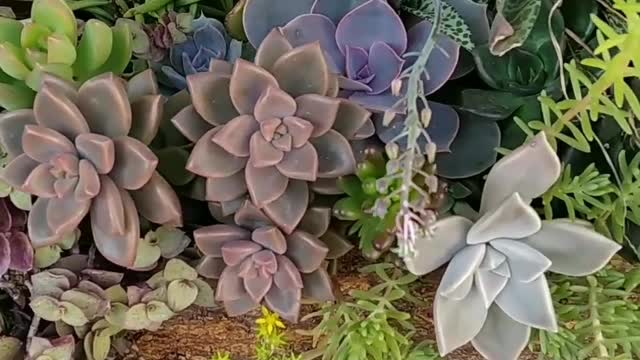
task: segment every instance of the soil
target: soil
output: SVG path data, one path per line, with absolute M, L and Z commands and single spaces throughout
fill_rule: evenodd
M 121 360 L 210 360 L 212 356 L 218 352 L 230 352 L 232 360 L 253 360 L 256 337 L 255 321 L 260 315 L 258 309 L 242 317 L 230 318 L 220 309 L 191 308 L 163 324 L 161 328 L 154 332 L 141 332 L 132 334 L 130 339 L 132 343 L 128 354 Z M 350 254 L 341 260 L 342 266 L 334 280 L 343 295 L 354 289 L 366 289 L 378 283 L 375 278 L 356 272 L 359 267 L 366 264 L 365 260 Z M 417 307 L 407 303 L 401 306 L 403 310 L 412 314 L 412 321 L 417 330 L 413 340 L 417 343 L 426 340 L 434 341 L 433 316 L 430 306 Z M 288 324 L 286 336 L 292 351 L 298 354 L 312 349 L 311 338 L 297 333 L 297 330 L 307 330 L 312 328 L 318 323 L 311 320 L 295 324 Z M 420 279 L 415 285 L 414 295 L 431 304 L 442 271 L 439 271 Z M 447 356 L 447 360 L 483 360 L 483 358 L 469 345 Z M 520 360 L 537 360 L 539 356 L 526 351 L 521 355 Z M 317 305 L 303 305 L 302 315 L 307 314 L 317 309 Z

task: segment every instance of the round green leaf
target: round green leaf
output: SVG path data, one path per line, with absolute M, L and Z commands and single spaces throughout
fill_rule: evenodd
M 85 355 L 87 359 L 85 360 L 95 360 L 93 356 L 93 341 L 95 334 L 91 332 L 84 337 L 83 342 L 84 355 Z
M 121 74 L 124 72 L 130 61 L 132 56 L 133 45 L 132 34 L 129 27 L 125 24 L 116 24 L 112 29 L 113 38 L 111 51 L 109 57 L 99 69 L 95 71 L 95 75 L 103 73 L 111 72 L 115 74 Z
M 89 323 L 88 323 L 81 326 L 74 326 L 73 329 L 75 333 L 78 338 L 83 338 L 90 332 L 91 328 Z
M 155 231 L 155 235 L 157 243 L 161 251 L 162 257 L 167 258 L 173 258 L 180 254 L 189 244 L 191 240 L 182 230 L 169 226 L 163 225 Z
M 187 184 L 195 178 L 196 175 L 186 170 L 186 164 L 190 155 L 189 152 L 182 148 L 176 147 L 170 147 L 156 152 L 159 161 L 157 171 L 170 183 L 175 186 L 182 186 Z
M 167 262 L 163 273 L 163 277 L 168 281 L 179 280 L 183 279 L 186 280 L 194 280 L 198 278 L 197 272 L 185 262 L 179 259 L 172 259 Z
M 66 323 L 73 326 L 80 326 L 84 325 L 89 322 L 89 321 L 81 309 L 77 306 L 71 303 L 62 301 L 64 302 L 60 302 L 60 307 L 62 310 L 62 320 Z
M 49 296 L 38 296 L 33 299 L 30 304 L 31 309 L 40 317 L 48 321 L 54 322 L 62 319 L 64 310 L 61 305 L 59 301 Z
M 58 244 L 62 249 L 66 250 L 70 250 L 75 244 L 80 237 L 81 233 L 80 229 L 75 229 L 75 230 L 64 236 L 63 237 Z
M 22 343 L 19 339 L 11 337 L 0 337 L 0 360 L 16 360 L 20 359 L 21 353 Z
M 18 47 L 20 46 L 20 38 L 23 27 L 23 24 L 19 21 L 12 19 L 4 17 L 0 17 L 0 43 L 8 42 Z
M 111 346 L 111 340 L 110 336 L 106 335 L 101 332 L 93 335 L 92 348 L 92 353 L 94 360 L 106 360 Z
M 72 11 L 64 0 L 33 0 L 31 15 L 32 22 L 44 26 L 53 32 L 63 34 L 69 38 L 75 46 L 77 39 L 77 26 L 75 17 Z
M 48 46 L 47 49 L 48 59 L 48 63 L 56 63 L 68 65 L 72 65 L 76 59 L 76 51 L 75 47 L 67 37 L 61 34 L 53 34 L 48 37 L 47 42 Z
M 109 322 L 111 325 L 119 327 L 124 328 L 126 323 L 127 317 L 127 312 L 129 311 L 129 307 L 122 303 L 112 303 L 109 311 L 105 316 L 105 320 Z
M 68 302 L 79 308 L 88 319 L 93 319 L 100 315 L 100 313 L 104 314 L 104 309 L 108 306 L 105 302 L 105 300 L 87 292 L 76 289 L 72 289 L 63 293 L 60 299 L 62 301 Z
M 59 246 L 55 245 L 50 245 L 52 246 L 47 246 L 40 248 L 35 249 L 35 255 L 34 260 L 36 268 L 46 268 L 52 265 L 60 259 L 61 250 Z
M 180 280 L 174 280 L 169 284 L 167 294 L 169 307 L 175 312 L 179 312 L 187 308 L 194 303 L 198 294 L 198 287 L 190 281 Z
M 127 304 L 128 302 L 128 298 L 126 292 L 126 290 L 120 285 L 115 285 L 105 290 L 108 298 L 109 298 L 110 302 L 120 303 L 123 304 Z
M 23 50 L 12 44 L 7 42 L 0 44 L 0 68 L 3 72 L 12 77 L 19 80 L 24 80 L 31 70 L 24 64 L 24 56 L 22 51 Z
M 151 301 L 146 305 L 147 315 L 148 319 L 154 322 L 163 322 L 171 318 L 175 314 L 171 310 L 165 303 L 158 301 Z
M 159 247 L 155 244 L 155 240 L 149 237 L 145 236 L 145 238 L 139 241 L 137 250 L 136 257 L 134 264 L 134 268 L 139 269 L 145 269 L 154 266 L 157 262 L 161 255 L 161 251 Z
M 112 50 L 113 42 L 113 35 L 110 27 L 98 20 L 90 19 L 85 25 L 83 34 L 77 49 L 77 59 L 73 67 L 74 73 L 81 81 L 83 81 L 95 75 L 99 69 L 103 66 L 109 57 Z
M 9 196 L 12 190 L 12 187 L 8 184 L 5 182 L 0 180 L 0 197 L 4 198 L 5 197 Z M 0 94 L 1 92 L 1 86 L 4 84 L 0 84 Z M 0 101 L 0 107 L 2 107 L 2 103 Z M 4 155 L 6 160 L 6 154 L 3 154 L 3 157 Z
M 146 308 L 146 304 L 141 303 L 133 306 L 126 312 L 125 321 L 123 327 L 128 330 L 140 330 L 144 329 L 151 324 L 150 320 L 147 316 Z
M 30 194 L 19 191 L 14 190 L 10 195 L 10 199 L 15 206 L 20 209 L 26 211 L 30 211 L 32 206 L 32 201 L 31 196 Z
M 155 289 L 156 288 L 166 285 L 168 282 L 164 277 L 162 272 L 158 272 L 146 281 L 146 284 Z
M 214 307 L 215 305 L 214 295 L 214 291 L 208 283 L 201 279 L 196 279 L 191 282 L 198 288 L 198 294 L 193 304 L 204 307 Z

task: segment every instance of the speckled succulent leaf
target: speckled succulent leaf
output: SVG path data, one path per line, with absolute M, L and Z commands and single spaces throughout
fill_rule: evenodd
M 542 2 L 541 0 L 515 1 L 504 0 L 498 0 L 496 4 L 497 13 L 491 26 L 490 41 L 491 53 L 497 56 L 502 56 L 513 48 L 521 46 L 526 40 L 534 26 L 539 15 Z
M 560 218 L 543 223 L 529 203 L 547 190 L 559 178 L 561 167 L 560 161 L 542 132 L 530 141 L 503 158 L 492 168 L 485 183 L 479 219 L 475 222 L 459 216 L 450 216 L 435 222 L 432 241 L 418 245 L 414 256 L 406 257 L 405 262 L 410 271 L 416 274 L 425 274 L 450 261 L 438 289 L 434 303 L 434 317 L 439 350 L 443 356 L 470 342 L 487 358 L 517 359 L 528 342 L 531 328 L 557 332 L 556 317 L 544 271 L 583 276 L 597 271 L 604 266 L 619 249 L 619 245 L 587 227 Z
M 464 20 L 471 30 L 471 37 L 475 45 L 480 45 L 488 43 L 489 39 L 490 29 L 487 11 L 487 4 L 470 0 L 445 0 L 448 4 L 452 6 L 456 11 Z
M 149 220 L 158 223 L 179 225 L 181 221 L 180 205 L 176 195 L 165 180 L 154 171 L 158 160 L 144 143 L 126 135 L 154 134 L 159 126 L 161 113 L 158 109 L 162 102 L 141 100 L 130 103 L 125 82 L 111 74 L 104 74 L 87 81 L 77 90 L 60 79 L 47 77 L 35 101 L 33 112 L 10 113 L 0 118 L 0 137 L 17 156 L 8 164 L 3 176 L 13 186 L 38 197 L 29 216 L 28 226 L 32 243 L 36 248 L 59 243 L 65 235 L 74 230 L 87 214 L 91 213 L 93 234 L 98 250 L 108 259 L 122 266 L 133 267 L 139 238 L 139 226 L 138 211 Z M 155 80 L 149 71 L 133 78 L 130 84 L 140 96 L 161 99 L 159 95 L 149 94 L 145 95 L 145 91 L 153 92 L 156 87 L 144 83 Z M 8 131 L 22 133 L 21 139 L 10 137 Z

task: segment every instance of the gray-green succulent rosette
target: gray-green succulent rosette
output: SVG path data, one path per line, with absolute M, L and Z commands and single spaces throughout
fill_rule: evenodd
M 555 332 L 557 328 L 556 317 L 545 273 L 549 271 L 570 276 L 584 276 L 600 270 L 620 248 L 618 244 L 594 231 L 586 224 L 565 219 L 543 221 L 529 203 L 549 189 L 561 175 L 561 162 L 548 142 L 543 132 L 497 162 L 490 172 L 485 184 L 478 218 L 472 220 L 459 216 L 450 216 L 437 221 L 433 226 L 431 239 L 416 244 L 415 252 L 404 260 L 411 273 L 421 275 L 426 274 L 449 262 L 434 299 L 434 314 L 436 334 L 439 351 L 443 356 L 470 342 L 487 359 L 516 360 L 529 341 L 531 328 Z

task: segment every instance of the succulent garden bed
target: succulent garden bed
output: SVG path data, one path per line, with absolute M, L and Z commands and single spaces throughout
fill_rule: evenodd
M 12 0 L 0 6 L 0 360 L 204 359 L 209 360 L 393 360 L 640 359 L 640 1 L 628 0 Z

